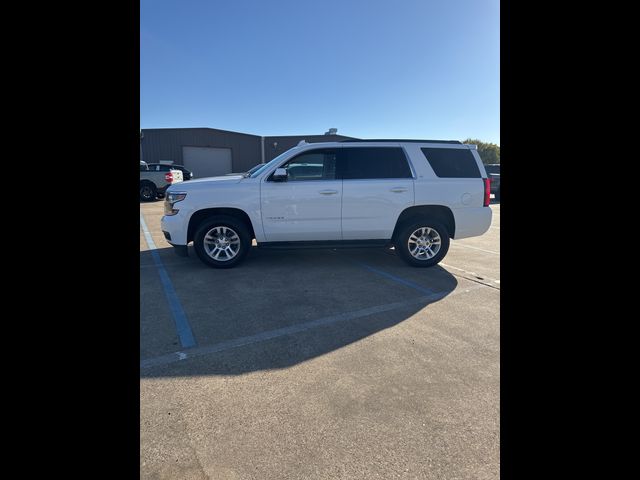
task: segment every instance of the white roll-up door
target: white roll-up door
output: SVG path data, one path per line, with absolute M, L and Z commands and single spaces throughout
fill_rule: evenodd
M 232 173 L 232 158 L 231 149 L 227 148 L 203 147 L 183 146 L 183 163 L 186 168 L 193 172 L 193 178 L 199 178 L 223 175 L 228 173 Z

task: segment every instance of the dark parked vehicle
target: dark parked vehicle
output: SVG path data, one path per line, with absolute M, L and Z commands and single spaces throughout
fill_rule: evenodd
M 189 180 L 193 178 L 193 173 L 187 169 L 183 166 L 179 165 L 168 164 L 154 163 L 149 163 L 148 166 L 150 171 L 158 171 L 167 172 L 171 170 L 178 170 L 182 171 L 183 175 L 183 180 L 185 181 Z
M 495 196 L 495 200 L 500 200 L 500 164 L 490 164 L 484 165 L 486 172 L 490 176 L 491 180 L 491 191 Z

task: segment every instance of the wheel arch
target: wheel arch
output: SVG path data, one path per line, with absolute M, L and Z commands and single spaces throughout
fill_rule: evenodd
M 238 219 L 245 223 L 248 229 L 252 239 L 255 238 L 255 232 L 250 218 L 246 212 L 238 208 L 229 208 L 217 207 L 215 208 L 208 208 L 199 210 L 193 213 L 190 218 L 189 221 L 187 233 L 187 243 L 193 240 L 195 233 L 199 224 L 205 219 L 215 215 L 224 215 L 233 217 Z
M 409 207 L 402 211 L 398 218 L 393 232 L 392 239 L 395 240 L 404 226 L 424 218 L 428 218 L 438 221 L 444 225 L 450 238 L 454 238 L 455 234 L 455 219 L 452 211 L 449 207 L 441 205 L 422 205 Z

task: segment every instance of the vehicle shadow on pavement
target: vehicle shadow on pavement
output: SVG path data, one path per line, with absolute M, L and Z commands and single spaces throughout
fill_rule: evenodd
M 207 375 L 238 375 L 251 372 L 286 368 L 335 351 L 397 325 L 450 294 L 458 285 L 456 278 L 440 266 L 424 269 L 408 268 L 394 256 L 381 254 L 372 249 L 359 249 L 336 251 L 316 250 L 268 250 L 253 248 L 246 262 L 237 268 L 225 270 L 210 269 L 202 265 L 190 250 L 190 258 L 175 257 L 169 248 L 158 250 L 198 345 L 191 349 L 180 349 L 173 318 L 150 251 L 140 252 L 141 272 L 141 363 L 155 358 L 168 359 L 150 367 L 141 365 L 140 378 Z M 397 342 L 412 341 L 402 335 Z

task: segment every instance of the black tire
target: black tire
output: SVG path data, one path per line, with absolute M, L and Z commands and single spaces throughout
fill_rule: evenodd
M 394 241 L 395 248 L 399 255 L 407 264 L 417 267 L 431 267 L 437 264 L 444 258 L 448 251 L 450 243 L 449 232 L 442 223 L 427 219 L 417 221 L 413 221 L 402 228 Z M 432 233 L 435 231 L 440 239 L 440 246 L 435 255 L 431 258 L 426 258 L 429 251 L 425 252 L 425 258 L 421 259 L 414 257 L 411 253 L 409 247 L 409 240 L 413 233 L 422 228 L 426 229 L 425 231 L 428 241 L 432 241 L 437 237 Z M 428 248 L 433 251 L 435 244 L 430 244 Z
M 251 247 L 252 240 L 247 227 L 244 222 L 234 217 L 222 215 L 216 215 L 203 220 L 198 226 L 194 236 L 194 248 L 199 259 L 206 265 L 215 268 L 233 268 L 242 262 L 248 253 Z M 226 260 L 223 259 L 223 255 L 219 253 L 220 259 L 216 260 L 205 250 L 212 247 L 217 248 L 209 241 L 205 247 L 205 237 L 210 231 L 217 227 L 224 227 L 233 231 L 239 238 L 239 249 L 233 258 Z M 221 238 L 217 235 L 213 235 L 209 238 Z M 227 239 L 234 237 L 231 235 L 227 235 Z M 232 249 L 233 247 L 229 244 Z
M 155 185 L 151 182 L 147 181 L 140 182 L 140 189 L 139 193 L 141 202 L 142 201 L 146 202 L 156 200 L 157 194 L 157 190 Z

